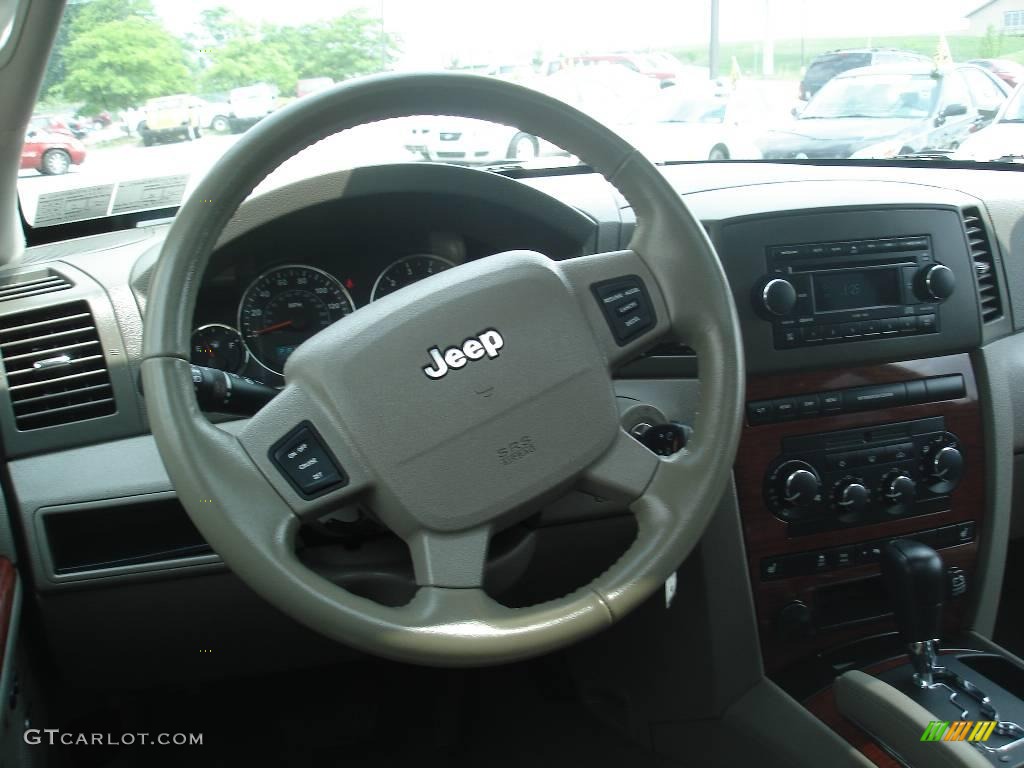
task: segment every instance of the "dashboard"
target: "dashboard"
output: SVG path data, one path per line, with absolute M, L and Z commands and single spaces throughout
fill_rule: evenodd
M 737 526 L 722 540 L 708 541 L 707 582 L 740 590 L 724 599 L 751 607 L 719 636 L 752 642 L 773 674 L 830 647 L 891 628 L 891 617 L 880 614 L 874 544 L 896 534 L 932 540 L 971 585 L 950 616 L 958 628 L 992 625 L 1011 521 L 1014 454 L 1024 452 L 1024 336 L 1024 199 L 1014 172 L 735 163 L 670 166 L 662 170 L 706 228 L 731 283 L 742 330 L 748 377 L 746 422 L 734 471 L 736 490 L 721 502 Z M 203 620 L 223 637 L 239 634 L 238 615 L 251 615 L 247 644 L 273 619 L 253 606 L 238 611 L 239 594 L 206 589 L 225 567 L 187 524 L 147 429 L 145 396 L 138 387 L 147 292 L 167 227 L 155 226 L 31 248 L 22 264 L 0 270 L 6 297 L 17 281 L 64 279 L 60 292 L 21 296 L 0 303 L 0 329 L 38 325 L 66 307 L 91 320 L 104 364 L 87 402 L 71 403 L 74 392 L 61 391 L 62 409 L 19 416 L 45 399 L 22 404 L 16 387 L 0 387 L 0 423 L 12 486 L 10 516 L 19 530 L 55 649 L 72 660 L 88 653 L 102 669 L 120 666 L 115 654 L 82 633 L 76 599 L 93 590 L 116 599 L 88 603 L 102 621 L 127 612 L 159 622 L 150 589 L 163 582 L 178 584 L 177 604 L 203 603 Z M 515 179 L 479 170 L 424 164 L 373 169 L 312 179 L 249 200 L 221 238 L 203 276 L 193 320 L 192 360 L 279 387 L 286 358 L 306 337 L 417 280 L 500 251 L 527 248 L 557 259 L 625 247 L 638 223 L 614 187 L 593 174 L 572 172 Z M 692 424 L 701 403 L 693 351 L 678 345 L 664 347 L 620 370 L 615 385 L 623 413 L 648 417 L 647 403 L 670 419 Z M 536 567 L 558 573 L 597 554 L 602 536 L 573 535 L 592 544 L 566 559 L 557 546 L 526 545 L 502 533 L 500 561 L 509 574 L 525 570 L 522 552 L 545 552 L 556 560 Z M 530 537 L 611 515 L 599 499 L 575 498 L 542 510 Z M 354 558 L 393 589 L 406 578 L 401 552 L 378 556 L 368 541 Z M 159 639 L 126 631 L 123 645 L 172 648 L 174 632 Z M 346 568 L 324 562 L 340 582 Z M 8 379 L 18 362 L 3 359 Z

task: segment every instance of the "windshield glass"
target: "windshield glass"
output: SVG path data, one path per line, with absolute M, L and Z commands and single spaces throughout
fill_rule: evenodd
M 800 115 L 801 119 L 830 118 L 918 118 L 928 116 L 931 112 L 939 91 L 939 81 L 929 75 L 854 74 L 833 79 L 824 86 L 804 112 Z
M 1017 89 L 1014 93 L 1006 107 L 1001 119 L 1002 122 L 1020 122 L 1024 123 L 1024 87 Z
M 545 92 L 607 124 L 656 162 L 812 159 L 876 159 L 952 152 L 986 136 L 1022 71 L 1024 38 L 1003 28 L 1003 14 L 982 11 L 977 0 L 862 0 L 854 6 L 840 0 L 631 1 L 627 8 L 576 1 L 520 0 L 511 8 L 491 0 L 451 0 L 441 6 L 409 0 L 74 0 L 67 4 L 23 146 L 19 185 L 24 220 L 35 227 L 146 210 L 173 210 L 225 153 L 266 116 L 346 80 L 376 73 L 449 70 L 500 78 Z M 371 163 L 441 162 L 483 167 L 556 167 L 579 162 L 551 143 L 520 129 L 451 117 L 412 116 L 339 134 L 301 153 L 266 181 L 266 185 Z M 1020 98 L 1002 113 L 1008 122 L 1020 118 Z M 1003 154 L 1024 154 L 1024 140 L 1019 145 L 999 147 Z M 929 64 L 945 75 L 932 78 Z M 920 75 L 899 71 L 918 66 Z

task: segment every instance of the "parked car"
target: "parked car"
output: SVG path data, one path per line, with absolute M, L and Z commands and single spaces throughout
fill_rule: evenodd
M 38 115 L 31 118 L 30 124 L 37 129 L 52 133 L 62 133 L 72 136 L 77 139 L 81 139 L 88 135 L 89 128 L 83 121 L 73 116 L 61 115 Z
M 930 63 L 931 59 L 919 54 L 892 48 L 864 48 L 856 49 L 833 50 L 814 57 L 807 67 L 799 85 L 799 98 L 805 101 L 810 99 L 828 82 L 834 77 L 849 70 L 872 66 L 881 66 L 914 63 Z
M 506 160 L 529 161 L 546 152 L 552 146 L 540 138 L 512 127 L 470 118 L 438 116 L 430 116 L 417 121 L 411 127 L 405 141 L 406 150 L 427 161 L 466 164 L 492 164 Z
M 331 77 L 319 77 L 313 78 L 298 79 L 296 86 L 296 96 L 299 98 L 329 88 L 336 83 Z
M 990 122 L 1006 98 L 1006 85 L 982 69 L 969 65 L 957 65 L 941 69 L 912 64 L 856 69 L 836 76 L 818 92 L 790 126 L 768 132 L 758 141 L 765 159 L 850 158 L 886 158 L 932 150 L 954 150 L 967 136 Z
M 1024 66 L 1013 61 L 1002 59 L 974 59 L 967 62 L 987 70 L 996 76 L 1012 88 L 1024 81 Z
M 713 83 L 705 82 L 701 88 L 675 88 L 661 91 L 649 113 L 620 127 L 620 133 L 653 161 L 685 160 L 761 159 L 761 153 L 756 143 L 757 135 L 751 126 L 768 110 L 758 93 L 741 94 L 724 92 Z
M 150 146 L 155 143 L 173 140 L 182 140 L 191 141 L 201 136 L 200 119 L 200 100 L 188 94 L 180 94 L 148 100 L 144 108 L 145 119 L 137 128 L 145 146 Z
M 34 169 L 45 175 L 61 175 L 67 173 L 71 165 L 80 165 L 85 161 L 86 151 L 80 140 L 67 133 L 42 130 L 38 128 L 29 127 L 21 153 L 20 169 Z
M 620 66 L 647 77 L 653 78 L 663 87 L 674 85 L 679 78 L 679 70 L 681 66 L 677 60 L 674 64 L 663 55 L 659 56 L 637 53 L 603 53 L 571 56 L 548 62 L 544 74 L 551 75 L 569 68 L 611 65 Z
M 1017 160 L 1024 158 L 1024 83 L 1021 83 L 1000 110 L 992 124 L 968 137 L 961 145 L 953 157 L 957 159 L 978 161 Z
M 277 108 L 278 89 L 274 86 L 264 83 L 259 83 L 254 85 L 237 88 L 230 91 L 228 101 L 230 108 L 228 118 L 229 128 L 232 133 L 239 133 L 247 129 L 272 112 Z
M 197 99 L 199 111 L 201 128 L 211 130 L 215 132 L 227 132 L 230 128 L 229 116 L 231 111 L 231 105 L 222 97 L 220 98 L 201 98 Z

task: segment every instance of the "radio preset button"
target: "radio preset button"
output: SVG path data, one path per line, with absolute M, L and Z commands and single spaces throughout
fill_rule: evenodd
M 897 325 L 901 334 L 917 333 L 917 318 L 913 316 L 905 316 L 897 319 Z
M 917 317 L 917 327 L 920 332 L 925 333 L 937 332 L 937 316 L 934 314 L 922 314 Z
M 843 338 L 855 338 L 861 336 L 861 330 L 860 323 L 843 323 L 840 327 Z

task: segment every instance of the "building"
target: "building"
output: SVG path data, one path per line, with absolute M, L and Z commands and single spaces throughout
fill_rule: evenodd
M 979 36 L 985 35 L 991 27 L 997 34 L 1016 35 L 1024 35 L 1024 0 L 990 0 L 980 5 L 966 15 L 969 25 L 969 30 L 971 34 Z

